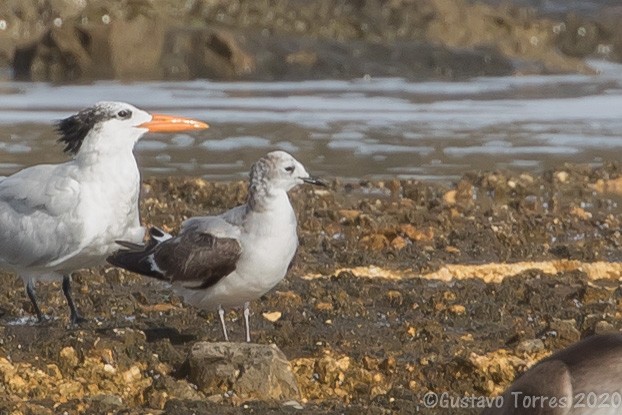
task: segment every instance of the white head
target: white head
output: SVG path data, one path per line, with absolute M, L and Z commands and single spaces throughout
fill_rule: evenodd
M 59 141 L 65 144 L 64 151 L 74 156 L 82 152 L 115 153 L 122 151 L 132 150 L 136 142 L 148 131 L 157 132 L 172 132 L 208 128 L 207 124 L 201 122 L 180 117 L 167 116 L 156 114 L 150 114 L 129 104 L 121 102 L 100 102 L 58 122 L 57 129 L 60 135 Z
M 310 176 L 303 165 L 292 156 L 286 152 L 282 151 L 274 151 L 269 153 L 256 162 L 251 168 L 250 181 L 251 190 L 255 189 L 257 190 L 262 189 L 269 194 L 274 190 L 283 190 L 286 192 L 300 184 L 306 183 L 324 186 L 327 185 L 320 180 Z

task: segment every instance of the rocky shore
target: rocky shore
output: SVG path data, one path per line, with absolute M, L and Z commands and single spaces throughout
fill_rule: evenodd
M 0 413 L 14 414 L 105 413 L 144 414 L 198 414 L 287 413 L 452 414 L 479 413 L 479 409 L 425 408 L 424 395 L 431 392 L 449 397 L 484 397 L 498 395 L 515 377 L 539 359 L 587 335 L 621 330 L 622 320 L 620 205 L 622 182 L 618 165 L 601 167 L 565 166 L 539 175 L 492 172 L 469 173 L 452 186 L 414 181 L 349 182 L 333 179 L 329 189 L 301 188 L 291 194 L 299 219 L 301 245 L 293 269 L 275 290 L 253 304 L 253 339 L 264 348 L 245 349 L 244 344 L 223 345 L 217 316 L 187 307 L 161 283 L 107 267 L 75 274 L 75 298 L 89 321 L 78 327 L 68 327 L 66 307 L 59 285 L 40 284 L 39 293 L 44 312 L 55 318 L 43 325 L 33 324 L 29 302 L 20 279 L 3 273 L 4 289 L 0 291 Z M 187 216 L 221 211 L 245 200 L 245 183 L 213 183 L 198 179 L 147 179 L 143 186 L 142 211 L 144 222 L 173 229 Z M 245 392 L 244 385 L 256 385 L 258 373 L 268 373 L 266 384 L 279 386 L 264 390 L 261 399 Z M 240 312 L 226 315 L 234 342 L 244 338 Z
M 591 56 L 620 61 L 622 57 L 622 30 L 618 24 L 622 9 L 609 5 L 598 15 L 544 16 L 529 8 L 483 4 L 466 0 L 382 1 L 283 0 L 267 1 L 230 0 L 151 1 L 146 0 L 5 0 L 0 5 L 0 73 L 9 79 L 61 82 L 82 82 L 103 79 L 138 80 L 180 80 L 200 78 L 219 80 L 286 80 L 396 76 L 412 79 L 458 79 L 475 76 L 526 73 L 593 73 L 592 69 L 582 59 Z

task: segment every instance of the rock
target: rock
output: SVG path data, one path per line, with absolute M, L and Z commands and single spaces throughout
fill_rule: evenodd
M 290 400 L 283 403 L 282 406 L 287 407 L 292 407 L 290 408 L 301 410 L 305 408 L 299 403 L 300 402 L 294 400 Z
M 545 345 L 541 339 L 527 339 L 522 341 L 517 345 L 516 349 L 516 353 L 520 353 L 533 354 L 537 352 L 543 351 L 545 349 Z
M 555 173 L 554 176 L 560 183 L 565 183 L 568 181 L 569 177 L 570 176 L 568 172 L 564 171 L 559 171 Z
M 198 386 L 201 391 L 208 395 L 228 393 L 232 393 L 235 404 L 253 400 L 272 401 L 299 400 L 299 390 L 288 360 L 276 345 L 268 345 L 221 342 L 217 343 L 201 342 L 194 345 L 188 357 L 189 373 L 189 380 Z
M 211 28 L 197 28 L 177 27 L 173 26 L 168 30 L 163 48 L 161 64 L 164 72 L 164 79 L 192 79 L 197 78 L 220 79 L 234 79 L 246 76 L 253 73 L 256 65 L 254 56 L 247 52 L 239 37 L 228 31 Z
M 554 319 L 550 324 L 550 330 L 554 332 L 557 338 L 563 341 L 566 345 L 577 341 L 580 339 L 581 335 L 579 331 L 576 327 L 576 322 L 573 320 L 566 320 Z
M 272 312 L 268 312 L 262 313 L 262 316 L 267 320 L 271 322 L 275 322 L 279 320 L 282 316 L 282 313 L 279 311 L 274 311 Z
M 453 189 L 448 191 L 443 195 L 443 200 L 447 205 L 451 206 L 456 204 L 456 200 L 457 190 Z
M 361 238 L 360 241 L 361 246 L 367 249 L 375 251 L 379 251 L 385 249 L 390 245 L 388 238 L 384 235 L 380 234 L 373 234 L 371 235 L 367 235 Z
M 432 228 L 420 229 L 417 228 L 411 224 L 402 224 L 399 229 L 403 234 L 413 241 L 431 241 L 434 237 L 434 232 Z
M 79 363 L 79 359 L 75 349 L 69 346 L 63 348 L 60 352 L 60 358 L 61 370 L 68 372 L 72 371 Z
M 338 212 L 339 216 L 341 217 L 340 222 L 346 224 L 354 224 L 361 215 L 362 212 L 360 210 L 352 209 L 340 209 Z
M 132 366 L 127 370 L 122 373 L 122 377 L 125 383 L 130 384 L 140 380 L 142 378 L 140 368 L 136 366 Z
M 98 395 L 90 398 L 92 402 L 96 402 L 102 407 L 117 408 L 123 406 L 123 401 L 120 396 L 114 395 Z
M 162 72 L 159 64 L 165 38 L 164 22 L 141 15 L 130 21 L 116 21 L 112 23 L 109 38 L 111 61 L 115 77 L 122 79 L 162 79 Z M 149 47 L 145 47 L 145 39 L 149 39 Z
M 462 315 L 466 313 L 466 309 L 464 305 L 456 304 L 449 306 L 449 311 L 454 314 L 457 315 Z
M 601 49 L 614 51 L 606 53 L 618 56 L 622 37 L 615 18 L 604 30 L 598 22 L 569 19 L 565 25 L 538 16 L 524 9 L 515 10 L 459 0 L 334 2 L 329 0 L 264 2 L 212 0 L 195 0 L 179 4 L 174 0 L 117 2 L 112 0 L 68 1 L 4 0 L 0 3 L 0 66 L 12 67 L 15 78 L 63 81 L 117 77 L 137 79 L 187 79 L 198 78 L 225 79 L 286 80 L 399 76 L 414 79 L 453 79 L 477 76 L 509 75 L 518 71 L 549 72 L 594 72 L 577 57 Z M 561 54 L 560 48 L 572 56 Z
M 202 401 L 206 399 L 205 395 L 199 391 L 197 391 L 195 386 L 183 379 L 178 380 L 168 376 L 160 376 L 151 387 L 146 390 L 144 396 L 150 407 L 154 408 L 163 409 L 167 402 L 172 399 L 177 399 L 189 401 Z
M 595 324 L 594 331 L 595 334 L 603 334 L 616 333 L 618 332 L 614 326 L 614 325 L 606 321 L 602 320 Z
M 568 55 L 583 58 L 595 52 L 600 41 L 599 27 L 596 23 L 586 18 L 573 14 L 569 14 L 566 18 L 565 22 L 559 26 L 558 30 L 557 43 L 561 51 Z
M 402 237 L 400 236 L 396 236 L 391 242 L 391 247 L 392 247 L 397 250 L 400 250 L 404 248 L 408 245 L 408 241 Z
M 401 292 L 397 290 L 388 290 L 385 294 L 385 298 L 388 300 L 391 305 L 395 307 L 400 306 L 403 302 L 403 296 Z

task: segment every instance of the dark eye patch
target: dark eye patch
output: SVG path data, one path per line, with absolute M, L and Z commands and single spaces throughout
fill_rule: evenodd
M 287 173 L 292 173 L 294 171 L 295 167 L 293 166 L 289 166 L 285 168 L 285 171 L 289 172 Z
M 121 110 L 117 113 L 118 118 L 125 119 L 130 118 L 132 114 L 133 113 L 129 110 L 125 109 Z

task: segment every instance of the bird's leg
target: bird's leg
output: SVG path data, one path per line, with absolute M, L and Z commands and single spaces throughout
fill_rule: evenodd
M 245 322 L 246 342 L 249 343 L 251 342 L 250 335 L 250 324 L 249 319 L 250 315 L 249 302 L 245 302 L 244 305 L 243 313 Z
M 76 324 L 81 323 L 87 320 L 81 316 L 78 311 L 74 302 L 71 292 L 71 275 L 64 275 L 62 283 L 62 289 L 65 296 L 70 309 L 70 319 L 72 324 Z
M 26 285 L 26 291 L 29 298 L 30 299 L 38 319 L 40 323 L 44 321 L 44 316 L 40 309 L 38 304 L 37 302 L 35 290 L 33 281 L 29 279 Z
M 224 336 L 226 342 L 229 342 L 229 340 L 225 323 L 224 315 L 225 313 L 223 308 L 219 304 L 218 311 L 218 312 Z

